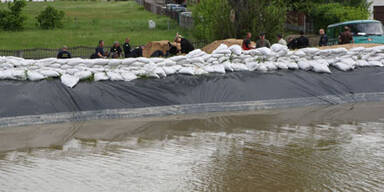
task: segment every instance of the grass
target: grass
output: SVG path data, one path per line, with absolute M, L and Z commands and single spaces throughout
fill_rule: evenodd
M 17 49 L 36 48 L 58 48 L 66 45 L 70 47 L 79 46 L 96 46 L 99 39 L 105 40 L 106 46 L 111 46 L 113 42 L 117 40 L 121 42 L 128 36 L 131 40 L 131 44 L 136 45 L 145 44 L 150 41 L 163 40 L 172 40 L 178 31 L 187 37 L 191 36 L 189 32 L 184 30 L 177 26 L 176 22 L 164 16 L 159 16 L 145 10 L 134 1 L 105 2 L 101 1 L 57 1 L 55 2 L 27 2 L 27 6 L 24 8 L 23 13 L 27 18 L 24 30 L 18 32 L 0 31 L 0 49 L 9 49 L 13 50 Z M 62 29 L 46 30 L 38 29 L 35 17 L 48 5 L 52 6 L 65 12 L 64 26 Z M 156 22 L 156 29 L 152 30 L 148 29 L 148 20 L 152 19 Z M 5 9 L 7 4 L 0 4 L 0 9 Z M 170 30 L 168 30 L 168 23 L 170 23 Z

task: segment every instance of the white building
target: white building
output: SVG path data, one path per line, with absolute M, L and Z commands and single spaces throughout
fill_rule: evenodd
M 372 2 L 371 9 L 370 7 L 371 13 L 371 19 L 374 19 L 382 21 L 384 24 L 384 0 L 368 0 L 368 1 Z

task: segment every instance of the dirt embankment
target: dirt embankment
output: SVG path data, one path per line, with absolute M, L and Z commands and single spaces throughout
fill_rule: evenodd
M 155 51 L 160 50 L 165 54 L 169 49 L 168 40 L 164 40 L 160 41 L 156 41 L 150 42 L 145 45 L 145 47 L 143 51 L 143 56 L 146 57 L 150 57 Z M 177 44 L 173 42 L 170 42 L 174 45 L 178 47 L 179 50 L 180 48 L 180 44 Z
M 220 44 L 226 44 L 228 46 L 236 45 L 236 44 L 241 46 L 243 41 L 244 40 L 238 39 L 228 39 L 224 40 L 219 40 L 215 41 L 201 49 L 204 51 L 209 54 L 213 52 Z M 255 46 L 256 44 L 255 42 L 251 42 L 251 46 Z

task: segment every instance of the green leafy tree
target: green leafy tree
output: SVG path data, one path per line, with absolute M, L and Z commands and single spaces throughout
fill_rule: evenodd
M 26 20 L 26 17 L 22 15 L 22 8 L 26 6 L 26 2 L 23 0 L 15 0 L 14 2 L 10 3 L 8 3 L 8 10 L 0 10 L 0 26 L 3 30 L 12 31 L 22 30 L 23 28 L 24 21 Z
M 36 17 L 38 26 L 43 29 L 48 29 L 61 28 L 63 27 L 63 23 L 62 21 L 65 15 L 66 14 L 62 11 L 60 11 L 51 6 L 48 6 Z
M 286 19 L 286 15 L 287 7 L 284 0 L 201 0 L 199 4 L 197 4 L 193 10 L 193 15 L 195 23 L 195 36 L 200 39 L 213 40 L 229 38 L 243 38 L 246 32 L 252 32 L 256 34 L 262 32 L 267 33 L 267 38 L 275 39 L 277 33 L 282 33 Z

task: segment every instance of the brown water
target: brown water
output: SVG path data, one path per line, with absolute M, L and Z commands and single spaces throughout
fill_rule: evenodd
M 0 191 L 94 191 L 226 191 L 384 191 L 384 122 L 383 118 L 384 103 L 365 104 L 306 108 L 230 114 L 206 114 L 195 116 L 179 116 L 163 118 L 97 121 L 78 123 L 10 128 L 0 128 L 0 158 Z

